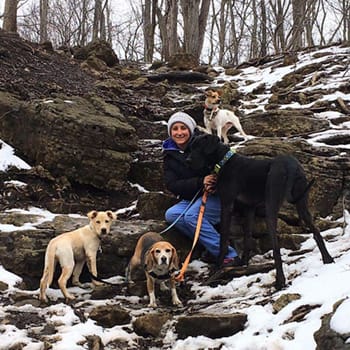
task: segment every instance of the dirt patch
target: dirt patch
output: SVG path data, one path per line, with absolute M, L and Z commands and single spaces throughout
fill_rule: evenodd
M 67 54 L 51 51 L 46 47 L 25 41 L 15 34 L 5 32 L 0 29 L 0 90 L 6 91 L 17 94 L 22 99 L 29 99 L 42 98 L 54 93 L 63 93 L 67 95 L 83 95 L 94 90 L 94 85 L 96 78 L 81 69 L 78 61 L 68 58 Z

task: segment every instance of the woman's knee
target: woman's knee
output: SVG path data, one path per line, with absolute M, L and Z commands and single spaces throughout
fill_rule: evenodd
M 185 223 L 186 224 L 191 225 L 196 224 L 196 223 L 198 219 L 198 213 L 189 212 L 185 214 L 183 219 Z
M 165 215 L 165 220 L 169 223 L 171 223 L 175 221 L 179 215 L 180 215 L 176 209 L 177 208 L 170 207 L 170 208 L 166 210 Z

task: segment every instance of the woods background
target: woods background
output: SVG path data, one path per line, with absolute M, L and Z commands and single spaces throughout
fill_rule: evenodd
M 85 45 L 95 39 L 105 40 L 111 44 L 120 59 L 150 63 L 156 60 L 166 61 L 173 55 L 179 53 L 191 54 L 199 62 L 209 64 L 236 65 L 246 60 L 257 59 L 273 54 L 298 50 L 318 45 L 322 46 L 332 43 L 350 43 L 350 0 L 169 0 L 5 0 L 0 3 L 0 18 L 3 22 L 3 30 L 17 32 L 24 38 L 34 42 L 52 42 L 54 48 L 68 48 Z

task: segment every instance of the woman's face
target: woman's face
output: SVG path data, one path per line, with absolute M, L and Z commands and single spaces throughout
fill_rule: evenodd
M 171 127 L 171 137 L 180 149 L 185 149 L 186 146 L 190 138 L 191 134 L 189 128 L 184 124 L 180 122 L 176 122 L 178 123 L 174 123 Z

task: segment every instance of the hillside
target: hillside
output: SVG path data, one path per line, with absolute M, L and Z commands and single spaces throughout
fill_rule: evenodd
M 260 61 L 247 62 L 237 67 L 197 67 L 194 71 L 177 69 L 166 64 L 156 68 L 116 60 L 109 65 L 110 50 L 103 56 L 58 52 L 0 33 L 0 167 L 0 349 L 53 350 L 82 349 L 150 349 L 312 350 L 349 349 L 349 310 L 350 220 L 349 216 L 350 170 L 349 142 L 350 138 L 350 48 L 336 45 L 266 58 Z M 310 206 L 335 263 L 323 265 L 313 238 L 296 222 L 294 208 L 283 206 L 279 220 L 279 236 L 287 287 L 276 292 L 271 245 L 261 218 L 255 229 L 256 246 L 250 266 L 216 275 L 214 266 L 201 260 L 199 250 L 191 262 L 184 285 L 177 288 L 184 307 L 171 307 L 169 293 L 157 291 L 160 306 L 155 309 L 148 308 L 143 280 L 132 287 L 125 286 L 123 274 L 138 237 L 147 230 L 160 231 L 166 227 L 163 218 L 164 208 L 173 198 L 164 192 L 161 174 L 161 140 L 166 137 L 165 122 L 173 110 L 185 110 L 202 125 L 204 90 L 209 87 L 223 88 L 223 105 L 236 110 L 246 131 L 251 137 L 246 141 L 233 131 L 228 137 L 238 152 L 253 157 L 268 157 L 290 152 L 301 161 L 308 177 L 317 179 L 310 192 Z M 42 270 L 44 251 L 51 237 L 86 223 L 85 214 L 89 209 L 115 210 L 119 215 L 109 237 L 102 242 L 102 252 L 98 257 L 99 274 L 117 286 L 100 286 L 96 290 L 71 287 L 78 300 L 66 305 L 55 283 L 49 290 L 50 303 L 44 306 L 38 302 L 38 283 Z M 175 230 L 165 236 L 177 247 L 182 260 L 192 243 L 181 240 Z M 238 217 L 231 237 L 241 249 L 242 233 Z

